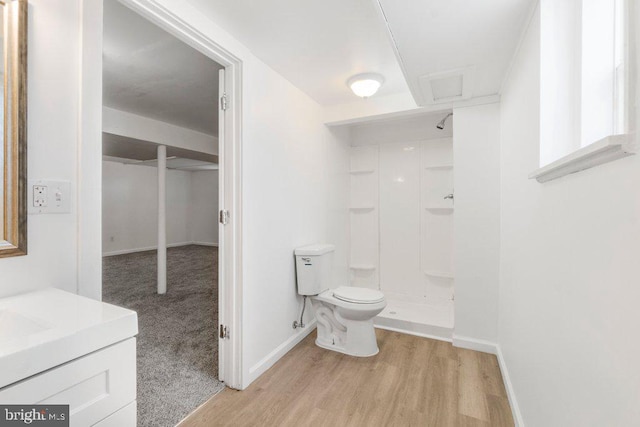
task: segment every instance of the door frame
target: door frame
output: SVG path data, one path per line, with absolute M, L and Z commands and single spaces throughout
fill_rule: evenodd
M 218 208 L 230 211 L 230 217 L 226 226 L 220 226 L 219 267 L 219 324 L 224 324 L 229 330 L 228 338 L 221 341 L 219 359 L 219 378 L 230 388 L 242 389 L 242 162 L 242 61 L 230 52 L 187 22 L 154 0 L 118 0 L 123 4 L 216 62 L 225 67 L 225 91 L 227 95 L 228 107 L 224 115 L 224 134 L 220 136 L 223 143 L 219 148 L 220 182 L 221 201 L 225 203 Z M 82 26 L 81 30 L 80 65 L 81 86 L 79 116 L 80 124 L 79 128 L 80 145 L 78 186 L 79 226 L 78 293 L 97 299 L 101 299 L 101 285 L 96 289 L 95 283 L 101 284 L 101 238 L 101 221 L 91 220 L 95 216 L 101 219 L 101 201 L 95 195 L 95 186 L 101 187 L 102 152 L 101 145 L 102 119 L 102 30 L 103 0 L 83 0 L 81 4 Z M 93 287 L 84 283 L 94 283 Z

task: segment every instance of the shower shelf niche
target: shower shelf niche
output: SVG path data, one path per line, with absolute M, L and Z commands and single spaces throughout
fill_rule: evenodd
M 425 275 L 433 277 L 449 279 L 454 279 L 454 277 L 453 273 L 431 270 L 427 270 L 423 272 Z
M 453 164 L 451 163 L 446 163 L 448 164 L 444 164 L 430 165 L 426 166 L 425 169 L 430 170 L 437 170 L 441 169 L 442 170 L 451 169 L 453 168 Z
M 363 264 L 357 264 L 353 265 L 350 265 L 350 269 L 355 270 L 374 270 L 377 268 L 373 265 Z
M 371 174 L 375 172 L 376 171 L 372 169 L 369 169 L 365 170 L 354 170 L 350 171 L 350 174 L 353 175 L 358 175 Z
M 452 213 L 454 209 L 453 207 L 444 207 L 433 206 L 429 207 L 424 208 L 429 211 L 439 212 L 446 213 Z

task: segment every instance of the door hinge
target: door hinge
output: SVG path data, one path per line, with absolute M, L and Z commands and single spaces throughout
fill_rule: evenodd
M 221 96 L 220 101 L 220 108 L 222 111 L 226 111 L 228 107 L 228 98 L 226 93 L 225 93 Z
M 228 327 L 224 326 L 225 325 L 220 324 L 220 330 L 219 335 L 220 339 L 228 339 L 229 337 L 229 331 Z
M 226 225 L 229 221 L 230 215 L 228 210 L 220 210 L 219 213 L 219 221 L 222 225 Z

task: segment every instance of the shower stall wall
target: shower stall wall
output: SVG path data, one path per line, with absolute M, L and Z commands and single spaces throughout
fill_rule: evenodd
M 351 251 L 350 255 L 351 285 L 379 289 L 386 294 L 388 306 L 375 320 L 376 326 L 441 339 L 451 339 L 453 324 L 454 277 L 452 255 L 453 231 L 453 168 L 452 137 L 413 142 L 381 144 L 351 148 Z

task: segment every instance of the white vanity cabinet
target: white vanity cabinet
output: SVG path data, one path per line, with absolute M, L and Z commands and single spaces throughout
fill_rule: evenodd
M 76 427 L 94 426 L 107 427 L 136 427 L 136 351 L 137 317 L 135 312 L 54 289 L 50 289 L 0 300 L 0 404 L 70 404 L 70 425 Z

